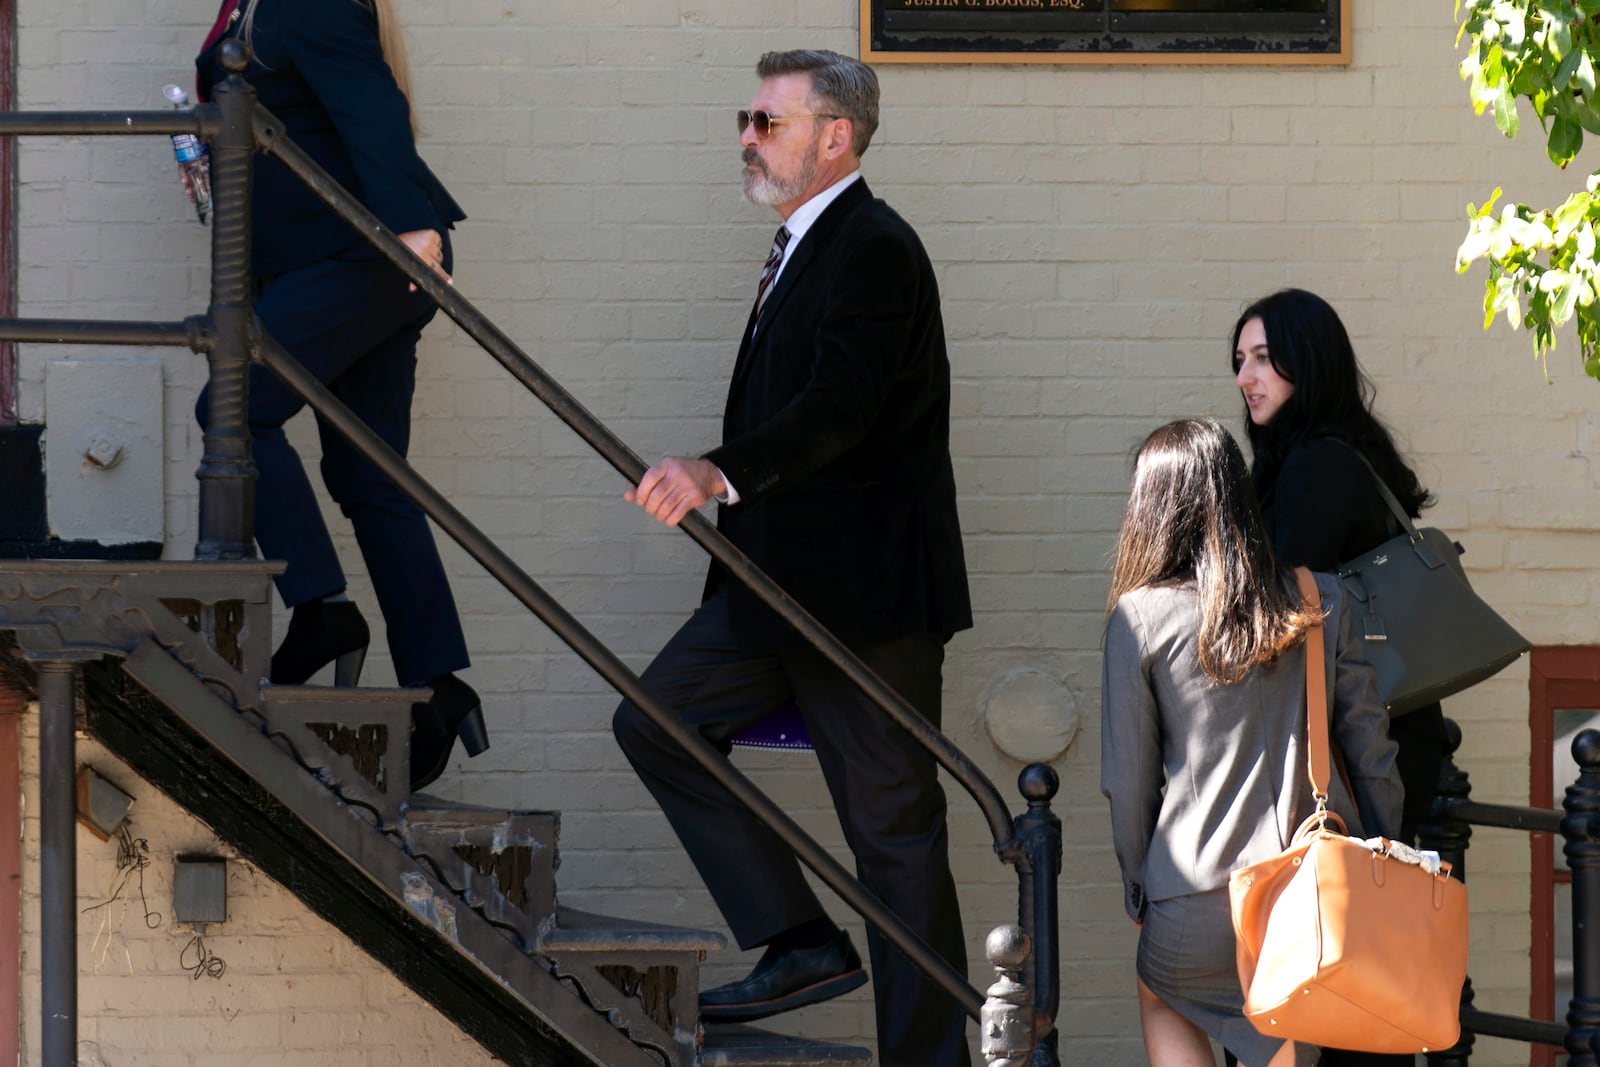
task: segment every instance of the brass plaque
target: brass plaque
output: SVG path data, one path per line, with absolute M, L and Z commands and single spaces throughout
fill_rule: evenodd
M 1349 0 L 861 0 L 862 58 L 870 62 L 967 62 L 1348 64 L 1349 60 Z

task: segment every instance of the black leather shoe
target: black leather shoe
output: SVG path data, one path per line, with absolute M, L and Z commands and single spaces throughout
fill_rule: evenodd
M 846 932 L 841 929 L 834 938 L 820 947 L 776 952 L 769 948 L 748 977 L 743 980 L 702 992 L 699 999 L 701 1020 L 734 1022 L 759 1019 L 830 999 L 861 987 L 868 979 Z
M 468 756 L 477 756 L 487 749 L 489 745 L 479 697 L 470 686 L 452 674 L 443 674 L 429 681 L 433 694 L 430 701 L 412 704 L 412 728 L 410 758 L 411 789 L 414 793 L 436 780 L 445 770 L 458 735 Z
M 301 685 L 329 663 L 335 664 L 335 686 L 346 687 L 357 686 L 370 640 L 370 631 L 357 605 L 353 601 L 327 602 L 318 600 L 304 603 L 294 607 L 284 640 L 273 654 L 269 671 L 269 680 L 276 685 Z

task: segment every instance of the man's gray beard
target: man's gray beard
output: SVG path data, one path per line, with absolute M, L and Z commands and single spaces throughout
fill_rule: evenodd
M 808 154 L 801 171 L 795 178 L 789 181 L 782 181 L 765 172 L 754 174 L 747 171 L 743 176 L 742 187 L 742 198 L 748 203 L 760 206 L 772 207 L 798 199 L 805 193 L 816 176 L 817 166 L 814 155 Z

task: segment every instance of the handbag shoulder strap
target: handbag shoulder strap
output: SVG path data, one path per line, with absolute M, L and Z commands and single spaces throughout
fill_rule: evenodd
M 1302 600 L 1302 609 L 1313 619 L 1306 635 L 1306 689 L 1308 774 L 1319 811 L 1326 808 L 1330 778 L 1330 749 L 1325 671 L 1325 640 L 1320 598 L 1312 572 L 1307 567 L 1296 567 L 1295 573 Z
M 1342 438 L 1331 436 L 1323 439 L 1338 443 L 1351 451 L 1369 471 L 1382 498 L 1403 530 L 1414 543 L 1420 536 L 1411 517 L 1405 510 L 1365 454 L 1352 443 Z

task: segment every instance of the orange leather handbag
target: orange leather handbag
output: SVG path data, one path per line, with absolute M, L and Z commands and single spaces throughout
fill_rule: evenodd
M 1327 808 L 1330 765 L 1322 625 L 1315 625 L 1307 636 L 1308 770 L 1318 810 L 1300 826 L 1286 852 L 1232 872 L 1229 886 L 1245 1015 L 1262 1033 L 1312 1045 L 1385 1053 L 1416 1053 L 1450 1048 L 1460 1038 L 1459 1007 L 1468 958 L 1468 908 L 1465 887 L 1438 858 L 1380 838 L 1361 840 L 1347 835 L 1343 821 Z M 1296 568 L 1304 605 L 1320 616 L 1320 602 L 1309 570 Z

